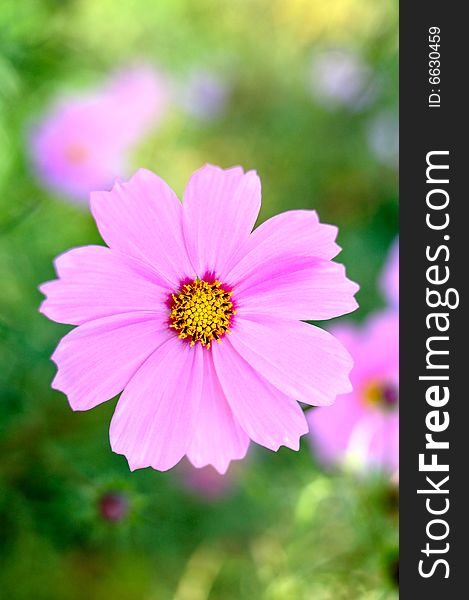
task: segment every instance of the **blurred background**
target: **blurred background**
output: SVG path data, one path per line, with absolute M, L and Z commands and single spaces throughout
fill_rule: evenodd
M 333 460 L 323 460 L 321 435 L 304 437 L 299 454 L 283 448 L 276 454 L 252 444 L 246 460 L 233 463 L 224 478 L 211 469 L 196 470 L 186 463 L 165 474 L 147 469 L 130 473 L 124 457 L 110 453 L 107 430 L 116 400 L 84 413 L 72 413 L 64 396 L 49 387 L 56 370 L 48 358 L 67 329 L 40 316 L 38 283 L 54 278 L 52 258 L 71 247 L 101 242 L 87 205 L 88 189 L 108 189 L 116 175 L 126 179 L 138 166 L 154 170 L 181 194 L 192 171 L 207 162 L 226 167 L 238 164 L 258 171 L 264 188 L 261 220 L 292 208 L 316 208 L 323 222 L 339 225 L 340 260 L 360 286 L 358 311 L 345 320 L 366 339 L 373 314 L 392 311 L 389 252 L 398 233 L 397 172 L 397 4 L 392 0 L 118 0 L 7 0 L 0 4 L 0 597 L 8 599 L 220 600 L 243 599 L 284 600 L 397 599 L 398 559 L 397 521 L 398 481 L 395 461 L 351 461 L 337 451 Z M 363 401 L 363 410 L 376 409 L 375 386 Z

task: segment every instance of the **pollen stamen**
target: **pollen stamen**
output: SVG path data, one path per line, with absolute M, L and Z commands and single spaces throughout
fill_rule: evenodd
M 171 295 L 172 299 L 170 317 L 170 327 L 175 329 L 179 333 L 178 337 L 182 339 L 191 338 L 190 346 L 194 346 L 197 341 L 209 349 L 213 340 L 221 344 L 222 335 L 231 333 L 229 328 L 232 316 L 236 313 L 231 300 L 232 291 L 224 291 L 221 283 L 217 280 L 212 283 L 197 279 L 190 283 L 184 284 L 179 292 Z

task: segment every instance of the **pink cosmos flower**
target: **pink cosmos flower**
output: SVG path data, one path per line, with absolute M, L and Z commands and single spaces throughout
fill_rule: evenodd
M 397 238 L 393 244 L 389 253 L 380 281 L 380 286 L 386 298 L 391 306 L 398 309 L 399 303 L 399 241 Z
M 329 318 L 354 310 L 357 285 L 347 279 L 343 266 L 330 260 L 340 251 L 335 243 L 336 227 L 320 224 L 315 211 L 296 210 L 276 216 L 252 231 L 261 205 L 260 180 L 254 171 L 246 173 L 239 167 L 223 170 L 209 164 L 192 174 L 181 203 L 164 181 L 147 170 L 139 170 L 127 183 L 117 182 L 111 192 L 92 192 L 91 210 L 100 232 L 109 247 L 87 246 L 70 250 L 57 258 L 55 265 L 59 279 L 43 284 L 40 289 L 47 297 L 39 310 L 55 321 L 79 326 L 62 339 L 52 357 L 59 368 L 52 387 L 65 393 L 73 410 L 87 410 L 122 392 L 110 426 L 111 449 L 127 457 L 131 470 L 148 466 L 163 470 L 173 467 L 185 454 L 196 468 L 210 464 L 223 474 L 231 461 L 245 456 L 250 439 L 274 451 L 282 445 L 298 450 L 300 436 L 307 432 L 307 422 L 297 401 L 318 405 L 330 405 L 338 394 L 350 391 L 349 372 L 353 363 L 348 353 L 334 335 L 300 320 Z
M 338 398 L 334 405 L 327 409 L 319 408 L 309 411 L 308 416 L 312 443 L 320 459 L 327 464 L 344 464 L 354 469 L 365 470 L 372 468 L 383 469 L 393 472 L 398 469 L 399 415 L 398 407 L 399 387 L 398 315 L 394 310 L 374 315 L 361 327 L 350 325 L 337 326 L 332 333 L 341 340 L 350 352 L 354 360 L 354 367 L 351 373 L 353 392 Z
M 42 122 L 33 128 L 30 138 L 30 150 L 33 167 L 40 179 L 49 187 L 78 201 L 88 201 L 89 192 L 96 189 L 110 189 L 116 177 L 127 170 L 127 155 L 129 148 L 145 134 L 150 126 L 156 125 L 162 118 L 166 104 L 166 88 L 161 76 L 150 67 L 140 66 L 121 71 L 112 77 L 103 88 L 86 94 L 60 99 Z

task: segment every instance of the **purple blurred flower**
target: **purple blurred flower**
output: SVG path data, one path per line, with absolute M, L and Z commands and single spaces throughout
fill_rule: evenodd
M 206 70 L 194 70 L 180 88 L 178 92 L 179 101 L 182 108 L 190 115 L 201 120 L 209 120 L 217 117 L 223 113 L 227 105 L 229 93 L 229 87 L 227 83 L 214 72 Z
M 399 240 L 396 238 L 389 252 L 388 258 L 383 271 L 380 282 L 380 286 L 386 298 L 391 306 L 398 309 L 399 303 Z
M 373 315 L 362 327 L 347 325 L 338 326 L 332 332 L 347 348 L 356 362 L 350 376 L 354 392 L 338 397 L 334 405 L 326 408 L 316 408 L 308 413 L 308 418 L 312 443 L 320 460 L 327 464 L 341 464 L 357 470 L 365 471 L 372 468 L 394 472 L 398 469 L 399 405 L 399 385 L 398 314 L 394 310 Z
M 312 94 L 319 103 L 326 108 L 333 108 L 341 106 L 354 110 L 360 110 L 371 104 L 375 100 L 377 93 L 377 84 L 371 68 L 356 54 L 349 50 L 334 49 L 336 50 L 326 50 L 314 55 L 311 66 L 310 80 Z
M 138 66 L 118 72 L 100 89 L 87 93 L 62 98 L 55 104 L 41 122 L 34 126 L 30 136 L 30 150 L 32 163 L 37 175 L 48 187 L 75 200 L 86 202 L 90 191 L 98 189 L 109 189 L 118 175 L 127 174 L 127 151 L 145 135 L 149 127 L 157 125 L 164 115 L 167 97 L 166 86 L 161 76 L 149 66 Z
M 399 152 L 399 124 L 398 117 L 393 111 L 383 111 L 374 117 L 368 124 L 366 135 L 369 147 L 379 162 L 394 168 L 398 168 Z

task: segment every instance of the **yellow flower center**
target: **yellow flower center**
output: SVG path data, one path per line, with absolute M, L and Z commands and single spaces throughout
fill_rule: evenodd
M 194 346 L 197 341 L 208 349 L 214 339 L 221 344 L 221 337 L 226 333 L 231 333 L 229 329 L 232 316 L 236 313 L 231 300 L 232 291 L 226 292 L 218 280 L 211 283 L 196 278 L 192 283 L 184 284 L 179 292 L 171 295 L 172 299 L 170 317 L 170 327 L 175 329 L 181 339 L 191 338 L 190 346 Z

